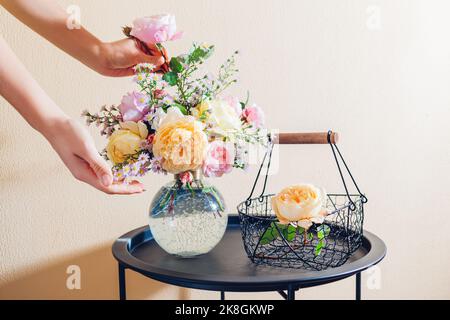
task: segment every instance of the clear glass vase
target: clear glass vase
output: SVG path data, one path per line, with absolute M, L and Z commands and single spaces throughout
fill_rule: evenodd
M 160 247 L 170 254 L 185 258 L 192 257 L 207 253 L 217 245 L 225 233 L 228 219 L 223 198 L 218 190 L 203 179 L 200 172 L 191 172 L 193 178 L 192 182 L 183 184 L 179 175 L 175 175 L 175 179 L 161 188 L 154 197 L 150 207 L 149 224 L 153 237 Z

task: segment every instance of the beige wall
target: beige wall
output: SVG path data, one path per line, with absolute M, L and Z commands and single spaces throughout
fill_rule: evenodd
M 168 46 L 171 52 L 178 53 L 187 48 L 192 40 L 207 41 L 218 46 L 210 66 L 215 66 L 235 49 L 240 49 L 241 82 L 233 91 L 242 95 L 250 88 L 254 100 L 266 109 L 269 126 L 286 131 L 320 131 L 333 128 L 342 134 L 341 146 L 353 171 L 370 200 L 367 206 L 365 228 L 379 235 L 388 244 L 388 256 L 381 264 L 382 286 L 380 290 L 363 289 L 364 298 L 450 298 L 450 252 L 447 247 L 450 240 L 450 136 L 448 124 L 450 117 L 450 42 L 448 38 L 450 3 L 446 1 L 357 0 L 351 1 L 264 1 L 258 0 L 196 1 L 110 1 L 66 0 L 63 5 L 76 4 L 81 7 L 83 25 L 106 41 L 121 38 L 120 28 L 140 15 L 167 12 L 175 13 L 180 29 L 187 31 L 184 39 Z M 154 193 L 168 177 L 150 176 L 144 179 L 149 189 L 145 194 L 131 197 L 110 197 L 74 180 L 43 138 L 36 134 L 5 101 L 0 99 L 0 298 L 117 298 L 116 264 L 109 250 L 114 239 L 129 230 L 146 224 L 147 207 Z M 130 79 L 104 79 L 54 48 L 0 9 L 0 32 L 44 88 L 70 115 L 77 117 L 84 108 L 94 109 L 105 103 L 118 103 L 122 93 L 131 88 Z M 280 155 L 281 169 L 271 180 L 270 187 L 273 192 L 288 184 L 303 181 L 322 185 L 332 192 L 341 190 L 329 149 L 325 146 L 282 147 Z M 218 294 L 177 288 L 129 274 L 129 298 L 217 298 Z M 216 183 L 223 192 L 231 209 L 246 196 L 254 175 L 234 173 Z M 352 298 L 354 279 L 348 279 L 329 286 L 304 290 L 299 296 L 306 299 Z M 82 291 L 65 289 L 66 267 L 72 264 L 80 265 L 82 272 Z M 381 24 L 379 30 L 370 24 L 371 5 L 380 10 Z M 235 298 L 279 298 L 273 293 L 229 295 Z M 95 129 L 90 129 L 100 149 L 104 143 Z M 228 187 L 231 183 L 247 186 L 243 189 Z

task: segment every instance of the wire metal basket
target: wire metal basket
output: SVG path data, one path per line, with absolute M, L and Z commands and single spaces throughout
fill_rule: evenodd
M 337 134 L 330 131 L 328 133 L 312 134 L 288 134 L 271 139 L 271 143 L 264 157 L 255 180 L 250 196 L 238 206 L 242 235 L 245 250 L 251 261 L 257 264 L 265 264 L 278 267 L 301 268 L 312 270 L 323 270 L 329 267 L 337 267 L 343 265 L 348 259 L 362 244 L 364 213 L 364 205 L 367 201 L 367 197 L 362 194 L 337 146 Z M 289 225 L 280 225 L 271 205 L 272 194 L 264 194 L 266 186 L 274 143 L 286 144 L 313 143 L 325 143 L 330 144 L 346 194 L 328 194 L 326 206 L 328 214 L 322 224 L 314 224 L 307 230 Z M 356 188 L 358 194 L 350 194 L 342 172 L 341 161 Z M 253 197 L 260 175 L 267 160 L 266 172 L 262 191 L 259 197 Z

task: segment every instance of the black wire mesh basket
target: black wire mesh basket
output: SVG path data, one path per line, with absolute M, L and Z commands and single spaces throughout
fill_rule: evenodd
M 337 134 L 330 131 L 326 133 L 296 134 L 281 134 L 274 139 L 270 139 L 270 143 L 262 162 L 249 197 L 243 202 L 238 205 L 238 209 L 244 246 L 246 252 L 251 261 L 257 264 L 264 264 L 277 267 L 300 268 L 311 270 L 323 270 L 329 267 L 337 267 L 343 265 L 348 259 L 362 244 L 364 213 L 364 205 L 367 201 L 366 197 L 360 190 L 337 146 Z M 327 214 L 323 222 L 319 224 L 313 223 L 309 229 L 305 229 L 289 224 L 280 224 L 272 208 L 271 199 L 275 194 L 264 194 L 266 187 L 274 143 L 286 144 L 317 143 L 325 143 L 330 145 L 346 194 L 327 194 L 326 207 Z M 252 197 L 262 170 L 267 162 L 263 188 L 260 197 Z M 350 194 L 342 171 L 341 164 L 345 168 L 357 190 L 358 194 Z

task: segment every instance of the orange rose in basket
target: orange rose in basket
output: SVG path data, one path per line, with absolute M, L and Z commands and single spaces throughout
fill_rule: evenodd
M 300 226 L 307 229 L 314 223 L 322 223 L 327 213 L 324 209 L 326 199 L 326 195 L 325 191 L 310 184 L 301 184 L 285 188 L 278 194 L 272 198 L 272 207 L 281 224 L 287 224 L 292 222 L 296 222 Z

